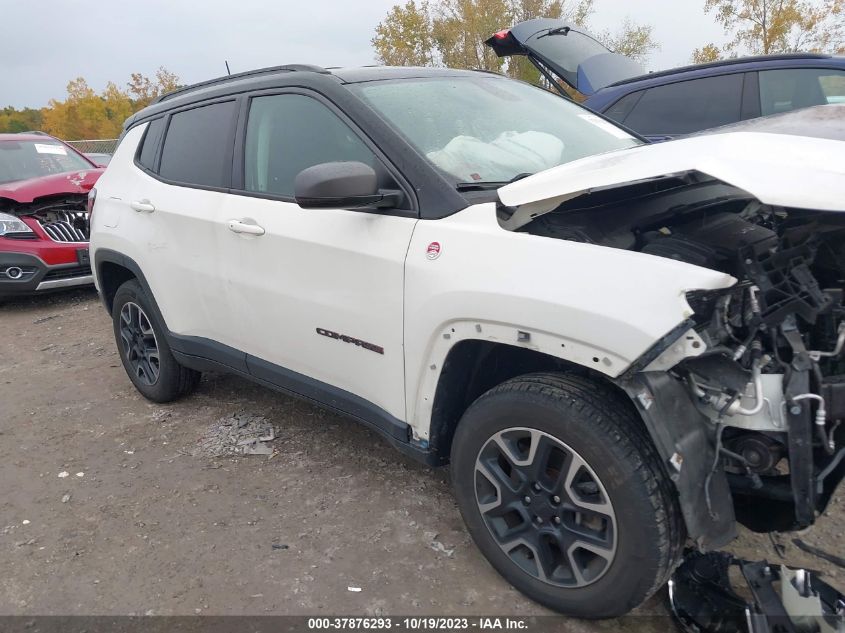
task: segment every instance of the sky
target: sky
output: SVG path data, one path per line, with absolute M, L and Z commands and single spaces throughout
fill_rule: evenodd
M 182 83 L 193 83 L 225 74 L 226 59 L 233 73 L 262 67 L 292 63 L 308 63 L 326 66 L 351 66 L 375 63 L 371 42 L 375 26 L 398 0 L 171 0 L 110 0 L 94 3 L 84 0 L 0 0 L 5 30 L 0 41 L 0 106 L 43 107 L 53 98 L 63 100 L 68 81 L 81 75 L 98 92 L 111 80 L 123 88 L 134 71 L 152 77 L 160 65 L 179 75 Z M 595 0 L 596 11 L 591 23 L 593 30 L 615 29 L 626 16 L 654 26 L 654 37 L 662 46 L 649 59 L 650 71 L 688 63 L 693 49 L 712 41 L 723 43 L 724 33 L 702 9 L 705 0 Z

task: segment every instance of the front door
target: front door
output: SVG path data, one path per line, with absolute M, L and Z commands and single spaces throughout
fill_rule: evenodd
M 336 161 L 360 161 L 372 165 L 383 178 L 390 178 L 383 163 L 335 109 L 312 95 L 291 92 L 251 98 L 243 146 L 244 194 L 226 197 L 225 217 L 232 222 L 221 239 L 226 300 L 239 312 L 242 343 L 251 372 L 262 379 L 285 386 L 307 396 L 336 397 L 335 407 L 367 418 L 369 413 L 405 420 L 403 340 L 403 294 L 404 262 L 416 220 L 410 212 L 399 210 L 376 213 L 339 209 L 301 209 L 293 199 L 294 178 L 301 170 L 320 163 Z

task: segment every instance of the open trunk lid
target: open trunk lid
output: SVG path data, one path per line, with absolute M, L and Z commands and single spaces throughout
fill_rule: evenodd
M 588 33 L 558 19 L 538 18 L 520 23 L 509 29 L 498 32 L 484 42 L 500 57 L 525 54 L 543 72 L 550 72 L 579 92 L 588 96 L 613 83 L 644 74 L 644 69 L 634 60 L 609 50 Z

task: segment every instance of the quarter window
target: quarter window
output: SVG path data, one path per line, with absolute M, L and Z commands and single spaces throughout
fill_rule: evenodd
M 732 74 L 685 81 L 656 87 L 648 89 L 624 121 L 625 125 L 644 135 L 673 135 L 690 133 L 739 121 L 741 117 L 741 99 L 743 84 L 743 74 Z
M 643 95 L 644 91 L 638 91 L 624 96 L 604 112 L 605 116 L 622 124 L 636 105 L 638 101 Z
M 164 178 L 182 183 L 218 187 L 227 187 L 230 181 L 231 169 L 231 134 L 236 111 L 236 101 L 230 101 L 200 107 L 177 113 L 171 116 L 164 142 L 159 173 Z
M 760 98 L 762 115 L 776 114 L 806 107 L 831 103 L 845 103 L 845 72 L 828 69 L 806 69 L 784 69 L 759 71 Z
M 292 197 L 294 193 L 294 181 L 297 174 L 308 167 L 327 162 L 342 161 L 361 161 L 376 168 L 376 158 L 359 137 L 335 114 L 317 99 L 298 94 L 285 94 L 253 98 L 249 112 L 245 145 L 245 190 Z
M 148 170 L 153 170 L 156 153 L 162 136 L 164 125 L 164 118 L 160 118 L 154 120 L 149 123 L 143 139 L 141 148 L 138 159 L 139 163 Z

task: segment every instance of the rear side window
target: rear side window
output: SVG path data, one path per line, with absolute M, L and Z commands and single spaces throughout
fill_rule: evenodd
M 689 133 L 737 122 L 741 119 L 741 102 L 743 83 L 743 75 L 739 73 L 685 81 L 656 87 L 648 89 L 624 121 L 625 125 L 644 135 L 673 135 Z
M 171 116 L 165 137 L 160 164 L 159 173 L 163 178 L 183 183 L 207 186 L 227 187 L 230 181 L 232 128 L 236 113 L 236 101 L 229 101 L 200 107 L 177 113 Z
M 835 103 L 845 103 L 845 72 L 831 69 L 806 69 L 780 69 L 759 72 L 759 81 L 761 108 L 762 115 L 776 114 L 811 106 Z
M 138 158 L 138 162 L 144 167 L 149 170 L 153 171 L 156 152 L 160 142 L 164 127 L 164 119 L 160 118 L 154 120 L 149 123 L 143 139 Z
M 373 153 L 343 120 L 318 100 L 298 93 L 255 97 L 250 106 L 245 145 L 245 190 L 293 197 L 295 176 L 302 170 L 321 163 L 340 161 L 359 161 L 376 167 L 377 159 Z

